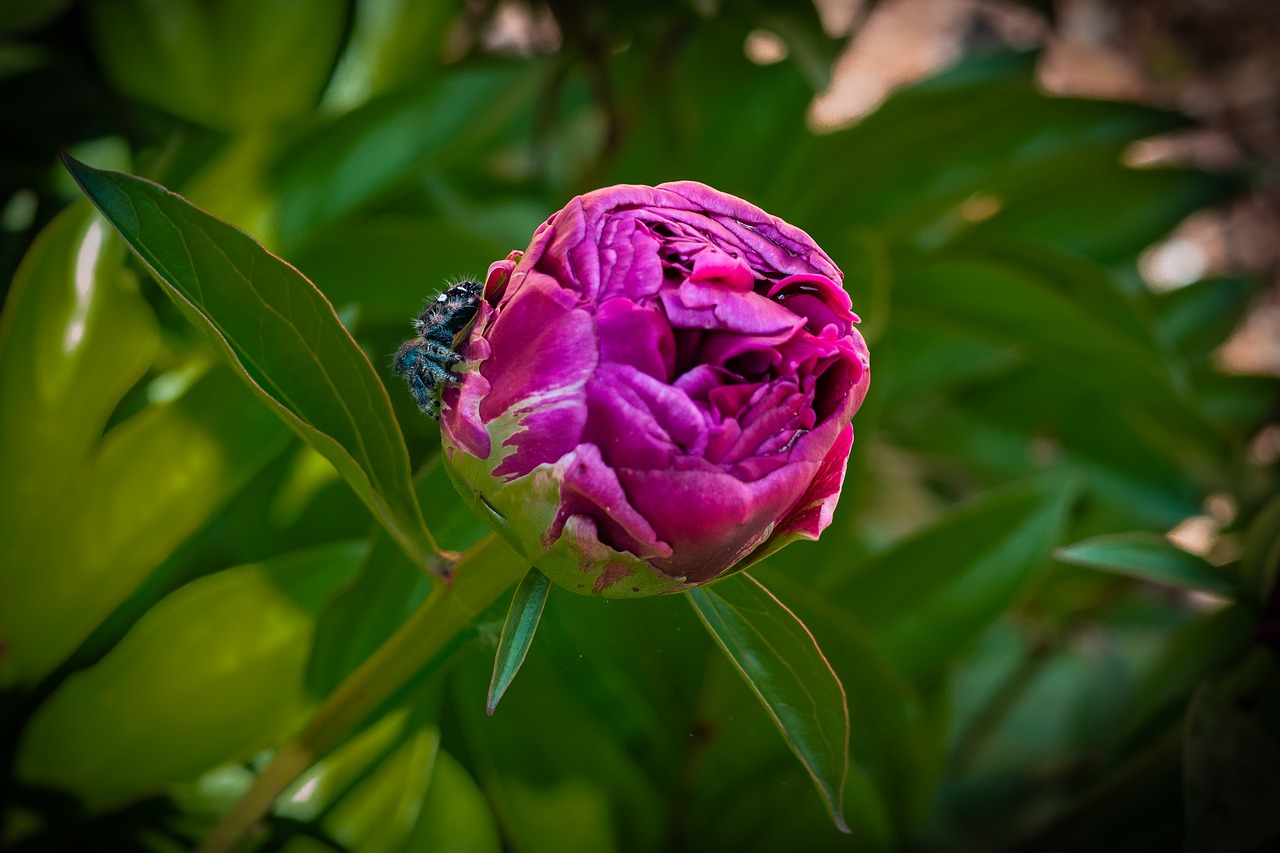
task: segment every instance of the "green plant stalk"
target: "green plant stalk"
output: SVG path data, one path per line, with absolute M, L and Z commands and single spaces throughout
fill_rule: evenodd
M 241 800 L 225 815 L 198 849 L 199 853 L 227 853 L 269 812 L 276 798 L 305 770 L 330 752 L 369 715 L 412 678 L 483 611 L 522 578 L 528 566 L 492 533 L 462 555 L 450 585 L 438 583 L 409 619 L 330 695 L 298 738 L 283 747 Z

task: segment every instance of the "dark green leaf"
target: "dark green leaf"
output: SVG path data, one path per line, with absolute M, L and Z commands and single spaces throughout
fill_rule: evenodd
M 187 317 L 214 342 L 255 391 L 286 424 L 329 459 L 414 562 L 421 567 L 437 567 L 435 542 L 424 524 L 412 489 L 407 452 L 386 392 L 368 360 L 342 326 L 329 302 L 304 278 L 242 232 L 203 213 L 158 185 L 130 176 L 96 170 L 67 158 L 67 165 L 86 192 L 150 268 Z
M 843 816 L 843 791 L 849 763 L 849 714 L 843 686 L 810 633 L 794 614 L 748 574 L 738 574 L 714 585 L 689 591 L 689 600 L 709 630 L 769 712 L 799 759 L 810 773 L 825 800 L 838 829 L 849 831 Z
M 318 233 L 322 228 L 396 186 L 413 171 L 428 165 L 437 172 L 454 160 L 473 154 L 478 142 L 502 128 L 531 99 L 543 76 L 527 66 L 478 68 L 442 77 L 407 90 L 387 94 L 333 121 L 315 127 L 282 156 L 275 176 L 279 199 L 281 239 L 286 246 L 297 245 Z
M 465 277 L 480 279 L 490 263 L 505 256 L 510 249 L 447 221 L 397 215 L 374 216 L 340 229 L 300 251 L 296 264 L 341 312 L 348 306 L 357 307 L 361 321 L 396 321 L 407 338 L 412 317 L 430 297 L 445 287 L 448 282 Z
M 1235 595 L 1236 586 L 1202 558 L 1176 547 L 1163 537 L 1155 533 L 1135 532 L 1099 536 L 1058 549 L 1054 554 L 1057 559 L 1075 565 L 1093 568 L 1160 584 L 1204 591 L 1222 595 Z
M 192 779 L 219 763 L 250 757 L 295 725 L 308 704 L 302 681 L 316 614 L 323 600 L 353 573 L 365 549 L 364 543 L 350 543 L 293 554 L 264 563 L 226 570 L 187 585 L 164 599 L 98 664 L 67 679 L 31 720 L 19 749 L 17 766 L 20 777 L 29 782 L 57 786 L 75 793 L 95 808 Z
M 792 576 L 771 570 L 771 560 L 752 570 L 753 574 L 763 576 L 771 588 L 782 592 L 799 619 L 811 630 L 819 646 L 824 650 L 847 695 L 850 711 L 851 751 L 854 761 L 862 765 L 876 784 L 891 814 L 900 825 L 907 825 L 923 811 L 932 799 L 943 756 L 931 750 L 931 740 L 925 732 L 922 705 L 916 690 L 878 648 L 864 629 L 822 594 L 796 581 Z
M 488 714 L 492 715 L 502 697 L 521 667 L 531 645 L 547 599 L 550 583 L 549 579 L 536 568 L 531 568 L 515 591 L 500 637 L 495 659 L 493 675 L 490 684 L 486 708 Z
M 838 592 L 839 599 L 866 628 L 908 677 L 918 680 L 932 675 L 969 645 L 1039 578 L 1059 537 L 1075 490 L 1056 479 L 1007 489 L 957 511 L 860 567 Z
M 1255 602 L 1262 604 L 1274 600 L 1276 583 L 1280 578 L 1280 495 L 1277 495 L 1259 511 L 1250 525 L 1241 570 L 1241 577 L 1244 588 L 1250 592 Z
M 492 670 L 487 655 L 476 655 L 460 664 L 455 683 L 453 707 L 469 759 L 468 765 L 483 789 L 511 847 L 532 853 L 615 850 L 625 845 L 641 850 L 661 847 L 666 793 L 644 772 L 639 758 L 614 732 L 610 720 L 600 718 L 581 699 L 569 676 L 578 673 L 577 683 L 589 683 L 594 672 L 580 658 L 551 656 L 543 643 L 532 648 L 524 666 L 524 678 L 503 697 L 503 713 L 488 717 L 480 700 L 487 688 Z M 494 643 L 502 614 L 499 609 L 486 629 Z

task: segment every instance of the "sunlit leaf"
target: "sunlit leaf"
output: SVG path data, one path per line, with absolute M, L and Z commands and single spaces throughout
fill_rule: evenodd
M 69 678 L 32 718 L 19 749 L 17 770 L 24 782 L 61 786 L 99 808 L 132 795 L 161 791 L 166 784 L 187 781 L 218 764 L 247 757 L 272 743 L 308 706 L 302 680 L 316 614 L 322 601 L 354 572 L 366 545 L 350 543 L 293 554 L 264 563 L 230 569 L 193 582 L 165 598 L 98 664 Z
M 256 392 L 285 423 L 329 459 L 417 566 L 434 566 L 435 544 L 423 521 L 412 489 L 407 452 L 386 392 L 365 355 L 345 331 L 329 303 L 307 280 L 242 232 L 203 213 L 158 185 L 130 176 L 96 170 L 67 158 L 67 165 L 86 192 L 151 269 L 187 317 L 215 343 Z
M 1158 534 L 1137 532 L 1103 535 L 1069 545 L 1055 551 L 1055 557 L 1061 561 L 1165 585 L 1226 595 L 1234 594 L 1235 586 L 1203 558 L 1180 549 Z
M 90 457 L 113 408 L 152 362 L 158 342 L 155 318 L 121 269 L 122 248 L 103 221 L 82 206 L 73 206 L 47 227 L 30 250 L 16 274 L 0 324 L 0 463 L 0 630 L 7 650 L 0 661 L 3 682 L 30 681 L 56 660 L 29 647 L 45 633 L 40 623 L 45 585 L 41 581 L 49 566 L 38 556 L 54 536 L 63 538 L 58 528 L 60 503 Z
M 794 752 L 814 779 L 838 828 L 848 831 L 843 815 L 843 789 L 848 771 L 849 713 L 843 686 L 806 627 L 785 606 L 749 575 L 740 574 L 708 587 L 691 590 L 688 597 L 702 620 L 775 720 Z

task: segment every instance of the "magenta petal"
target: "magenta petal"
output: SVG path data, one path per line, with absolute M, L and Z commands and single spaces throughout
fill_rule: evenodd
M 750 268 L 742 259 L 715 248 L 710 248 L 696 255 L 692 272 L 688 280 L 692 282 L 715 282 L 732 291 L 744 292 L 752 289 L 754 277 Z
M 668 382 L 674 370 L 675 345 L 670 326 L 656 307 L 639 305 L 627 299 L 609 299 L 602 304 L 595 315 L 599 336 L 600 358 L 601 364 L 618 364 L 632 367 L 662 382 Z
M 559 393 L 581 389 L 597 365 L 597 335 L 593 316 L 576 308 L 576 300 L 552 280 L 535 272 L 526 277 L 499 312 L 487 335 L 493 355 L 480 367 L 493 389 L 481 405 L 481 415 L 489 422 L 514 406 L 536 405 L 539 400 Z
M 493 476 L 510 480 L 527 475 L 540 465 L 555 462 L 578 446 L 582 439 L 587 417 L 587 409 L 584 403 L 585 392 L 580 391 L 553 399 L 542 400 L 535 407 L 521 411 L 516 431 L 503 442 L 503 447 L 515 448 L 494 469 Z
M 608 365 L 601 368 L 588 386 L 589 426 L 584 439 L 597 444 L 610 464 L 621 467 L 646 468 L 663 468 L 671 466 L 674 454 L 702 454 L 706 440 L 706 428 L 702 413 L 681 391 L 634 369 L 619 365 Z
M 590 444 L 583 444 L 556 466 L 561 486 L 561 503 L 551 527 L 547 533 L 547 542 L 554 542 L 560 535 L 571 517 L 586 517 L 594 521 L 600 541 L 619 551 L 626 551 L 641 557 L 669 557 L 672 549 L 659 539 L 649 521 L 631 505 L 613 468 L 605 464 L 598 448 Z
M 787 536 L 815 539 L 830 525 L 842 488 L 854 435 L 851 423 L 842 430 L 820 464 L 809 487 L 803 496 L 778 524 L 769 539 L 776 539 Z
M 641 471 L 621 470 L 617 474 L 634 506 L 672 548 L 671 558 L 653 561 L 655 566 L 670 576 L 685 576 L 692 584 L 718 577 L 762 541 L 769 524 L 795 502 L 814 473 L 813 465 L 801 464 L 787 466 L 751 484 L 708 465 L 696 470 Z
M 796 329 L 805 321 L 777 303 L 753 292 L 736 293 L 718 285 L 688 281 L 675 290 L 665 290 L 660 297 L 672 326 L 730 331 L 746 335 L 771 335 Z

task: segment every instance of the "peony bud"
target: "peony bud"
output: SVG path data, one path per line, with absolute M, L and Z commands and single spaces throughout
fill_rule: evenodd
M 535 566 L 559 585 L 590 595 L 630 597 L 682 591 L 717 579 L 799 537 L 814 539 L 831 522 L 853 437 L 851 422 L 869 387 L 868 353 L 836 265 L 807 235 L 744 201 L 693 181 L 651 186 L 616 186 L 577 197 L 537 229 L 529 248 L 491 266 L 470 336 L 458 346 L 465 363 L 460 383 L 444 389 L 441 423 L 445 463 L 462 496 Z

